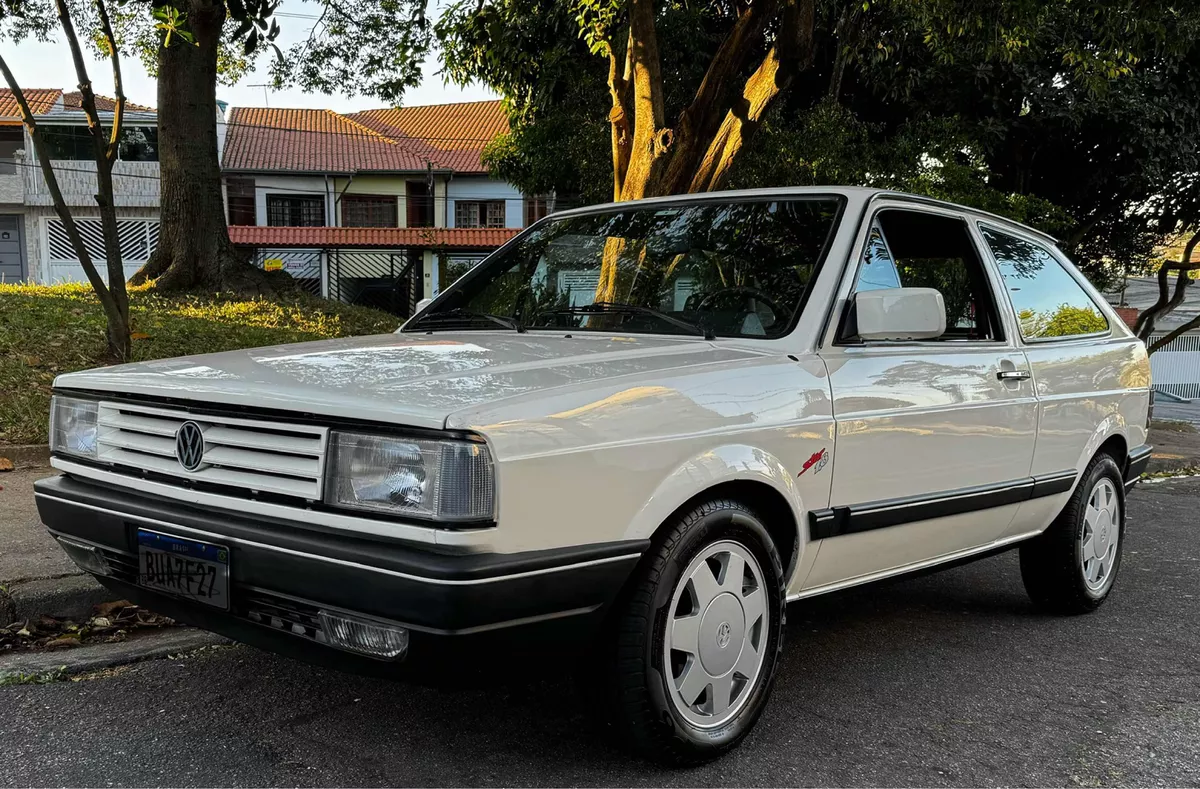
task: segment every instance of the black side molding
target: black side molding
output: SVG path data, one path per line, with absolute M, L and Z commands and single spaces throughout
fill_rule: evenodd
M 1024 502 L 1031 499 L 1067 492 L 1073 487 L 1077 474 L 1074 469 L 989 485 L 972 487 L 910 497 L 906 497 L 810 511 L 810 539 L 815 540 L 855 533 Z

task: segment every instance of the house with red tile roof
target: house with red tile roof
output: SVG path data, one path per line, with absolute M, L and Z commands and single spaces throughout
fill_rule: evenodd
M 18 104 L 10 89 L 0 90 L 0 281 L 87 281 L 62 224 L 53 207 L 53 202 L 22 121 Z M 103 240 L 94 196 L 96 192 L 95 166 L 80 95 L 53 88 L 32 88 L 22 91 L 43 133 L 59 185 L 93 259 L 104 259 Z M 114 188 L 125 268 L 128 276 L 141 267 L 158 241 L 159 175 L 156 114 L 151 107 L 126 102 L 122 139 L 114 169 Z M 102 122 L 111 117 L 116 100 L 98 95 L 95 100 Z
M 432 296 L 529 223 L 548 213 L 547 200 L 524 195 L 516 187 L 490 177 L 480 155 L 486 145 L 508 129 L 507 117 L 499 100 L 371 110 L 346 115 L 323 109 L 232 108 L 222 135 L 222 162 L 231 239 L 251 251 L 265 266 L 285 268 L 320 295 L 392 308 L 397 288 L 403 290 L 399 312 L 405 315 L 418 298 Z M 376 303 L 384 293 L 389 303 Z

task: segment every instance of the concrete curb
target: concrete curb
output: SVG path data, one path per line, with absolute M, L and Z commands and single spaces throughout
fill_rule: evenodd
M 16 468 L 37 468 L 50 466 L 50 453 L 48 445 L 0 445 L 0 458 L 8 458 Z M 2 477 L 0 477 L 0 484 L 2 484 Z
M 117 599 L 116 594 L 101 585 L 89 575 L 81 572 L 70 575 L 22 580 L 4 583 L 15 604 L 18 619 L 27 619 L 44 614 L 80 622 L 86 621 L 92 614 L 93 605 Z
M 231 643 L 228 639 L 208 632 L 187 627 L 174 627 L 160 630 L 135 631 L 128 640 L 116 643 L 88 645 L 66 650 L 10 653 L 0 656 L 0 679 L 17 675 L 35 675 L 60 671 L 65 675 L 75 675 L 196 650 L 200 648 Z

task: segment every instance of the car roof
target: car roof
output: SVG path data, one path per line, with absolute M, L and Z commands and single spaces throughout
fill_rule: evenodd
M 555 213 L 554 217 L 563 217 L 624 208 L 634 205 L 678 204 L 683 203 L 713 201 L 732 202 L 741 199 L 760 199 L 767 197 L 809 196 L 814 195 L 838 195 L 858 198 L 865 204 L 878 199 L 891 199 L 943 207 L 966 212 L 1017 228 L 1057 245 L 1057 239 L 1043 231 L 987 211 L 930 197 L 893 190 L 867 187 L 832 186 L 808 186 L 774 187 L 673 195 L 613 203 L 597 204 Z

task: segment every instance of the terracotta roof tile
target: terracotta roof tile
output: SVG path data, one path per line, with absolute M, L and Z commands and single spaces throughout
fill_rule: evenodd
M 40 115 L 49 112 L 62 95 L 62 91 L 58 89 L 31 89 L 22 90 L 33 114 Z M 6 88 L 0 90 L 0 118 L 20 120 L 20 111 L 19 106 L 11 90 Z
M 482 149 L 498 135 L 507 132 L 509 128 L 507 116 L 499 100 L 369 110 L 346 116 L 386 136 L 425 149 L 429 158 L 456 172 L 471 173 L 487 172 L 480 160 Z
M 416 248 L 442 247 L 456 249 L 492 250 L 500 246 L 520 232 L 516 229 L 482 228 L 389 228 L 229 226 L 230 240 L 236 245 L 261 247 L 302 248 L 391 248 L 395 247 Z
M 80 92 L 72 92 L 62 94 L 64 107 L 68 109 L 82 109 Z M 97 110 L 111 112 L 115 110 L 116 100 L 96 93 L 95 97 Z M 125 106 L 127 111 L 148 112 L 154 112 L 153 108 L 127 101 Z
M 426 170 L 426 160 L 406 146 L 384 137 L 353 120 L 329 110 L 260 108 L 243 107 L 232 109 L 227 122 L 227 134 L 222 165 L 227 170 L 323 172 L 386 171 L 393 172 L 422 172 Z

